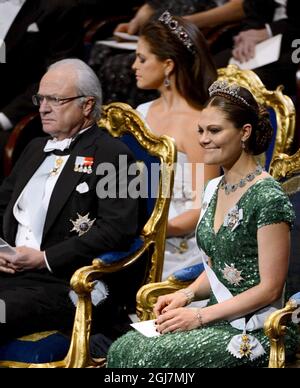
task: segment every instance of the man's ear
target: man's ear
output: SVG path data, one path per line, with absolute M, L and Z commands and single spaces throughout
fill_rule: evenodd
M 83 112 L 86 117 L 90 116 L 91 113 L 94 107 L 95 103 L 95 99 L 92 97 L 87 97 L 83 103 Z

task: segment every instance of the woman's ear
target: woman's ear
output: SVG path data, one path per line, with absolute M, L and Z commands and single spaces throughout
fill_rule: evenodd
M 165 74 L 169 76 L 170 75 L 171 75 L 175 67 L 174 61 L 171 59 L 166 59 L 164 62 L 164 66 Z
M 245 124 L 242 128 L 241 132 L 242 136 L 242 139 L 241 137 L 242 142 L 246 142 L 250 137 L 252 132 L 252 128 L 251 124 Z

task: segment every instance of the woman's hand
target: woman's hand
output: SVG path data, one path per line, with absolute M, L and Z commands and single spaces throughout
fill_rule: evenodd
M 163 334 L 175 332 L 189 331 L 198 327 L 201 326 L 201 322 L 199 321 L 198 314 L 198 308 L 185 308 L 179 307 L 181 308 L 174 309 L 166 312 L 159 316 L 156 321 L 156 328 L 159 333 Z
M 160 315 L 165 313 L 170 310 L 176 309 L 176 308 L 185 306 L 187 303 L 187 296 L 183 293 L 177 292 L 176 292 L 162 296 L 159 297 L 155 305 L 153 310 L 155 314 L 156 317 L 159 317 Z

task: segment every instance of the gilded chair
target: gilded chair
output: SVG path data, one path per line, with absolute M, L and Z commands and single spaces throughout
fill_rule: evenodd
M 42 131 L 42 127 L 41 123 L 40 116 L 37 112 L 33 112 L 23 118 L 17 123 L 8 139 L 7 143 L 4 148 L 3 163 L 4 175 L 7 176 L 9 175 L 15 163 L 26 146 L 32 139 L 38 136 L 45 136 L 46 134 Z
M 281 153 L 287 153 L 291 150 L 295 129 L 295 108 L 291 99 L 282 93 L 282 88 L 278 87 L 275 91 L 271 91 L 267 90 L 257 75 L 252 70 L 241 70 L 235 65 L 228 65 L 227 67 L 218 69 L 218 78 L 226 81 L 230 83 L 236 83 L 250 90 L 258 102 L 269 109 L 271 121 L 274 129 L 273 139 L 266 155 L 259 155 L 259 160 L 264 163 L 268 171 L 271 160 Z M 158 295 L 165 294 L 179 289 L 185 287 L 198 277 L 203 270 L 203 264 L 198 264 L 191 267 L 180 270 L 174 273 L 170 278 L 156 286 L 152 285 L 145 286 L 140 289 L 137 296 L 138 304 L 138 311 L 139 315 L 142 320 L 150 319 L 152 315 L 152 306 Z
M 271 349 L 269 363 L 269 367 L 273 368 L 296 367 L 300 367 L 300 341 L 298 345 L 298 350 L 290 362 L 286 362 L 286 357 L 284 343 L 284 335 L 286 331 L 286 326 L 291 320 L 299 325 L 299 337 L 300 335 L 300 243 L 299 239 L 300 231 L 300 148 L 294 155 L 290 156 L 283 154 L 279 154 L 273 161 L 271 165 L 271 172 L 274 177 L 282 182 L 282 186 L 288 195 L 294 207 L 296 215 L 296 219 L 295 224 L 291 232 L 291 250 L 288 277 L 286 286 L 287 294 L 290 298 L 284 308 L 273 313 L 265 323 L 265 334 L 269 337 Z
M 104 107 L 99 126 L 105 127 L 112 135 L 119 138 L 128 145 L 135 155 L 139 169 L 151 195 L 147 199 L 145 208 L 146 216 L 140 235 L 136 238 L 127 252 L 109 252 L 91 261 L 91 265 L 77 270 L 71 280 L 71 287 L 77 294 L 78 300 L 71 340 L 67 339 L 62 343 L 53 344 L 51 340 L 46 341 L 49 334 L 53 340 L 63 342 L 62 333 L 56 333 L 42 333 L 44 343 L 35 344 L 30 338 L 17 339 L 4 347 L 0 347 L 0 366 L 68 368 L 102 365 L 103 359 L 97 362 L 91 358 L 89 351 L 89 341 L 91 332 L 92 314 L 91 292 L 95 281 L 106 273 L 114 273 L 124 270 L 129 270 L 141 260 L 146 260 L 146 270 L 143 281 L 140 285 L 161 280 L 165 243 L 165 238 L 168 212 L 174 177 L 173 167 L 176 160 L 176 152 L 175 145 L 172 139 L 166 136 L 157 137 L 149 132 L 139 114 L 128 105 L 120 103 L 113 103 Z M 5 355 L 12 355 L 15 351 L 19 352 L 14 359 L 4 359 Z M 26 363 L 22 362 L 19 356 L 21 353 L 31 360 Z M 33 354 L 28 354 L 31 346 Z M 135 293 L 132 301 L 135 305 Z M 51 353 L 47 354 L 47 345 Z M 154 175 L 149 173 L 154 171 Z

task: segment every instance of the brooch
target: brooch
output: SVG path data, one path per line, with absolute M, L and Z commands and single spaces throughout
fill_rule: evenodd
M 243 271 L 239 271 L 235 268 L 234 264 L 231 264 L 229 267 L 225 262 L 225 268 L 221 271 L 223 275 L 223 276 L 228 282 L 230 284 L 237 286 L 239 286 L 240 281 L 243 280 L 244 280 L 241 276 L 241 272 Z
M 55 161 L 54 166 L 51 170 L 49 174 L 51 175 L 49 176 L 53 176 L 57 175 L 60 169 L 63 164 L 64 160 L 62 157 L 56 157 Z
M 75 161 L 74 170 L 76 172 L 92 174 L 92 167 L 94 162 L 94 158 L 92 157 L 85 157 L 77 156 Z
M 78 218 L 74 221 L 70 219 L 73 225 L 73 229 L 71 229 L 71 233 L 72 232 L 74 231 L 78 233 L 79 237 L 88 232 L 91 227 L 95 221 L 96 219 L 91 220 L 87 217 L 89 217 L 89 213 L 84 216 L 81 216 L 81 215 L 77 213 Z
M 224 221 L 223 225 L 226 227 L 227 227 L 233 231 L 237 228 L 243 218 L 243 209 L 239 209 L 237 205 L 235 205 L 228 213 L 225 218 Z

